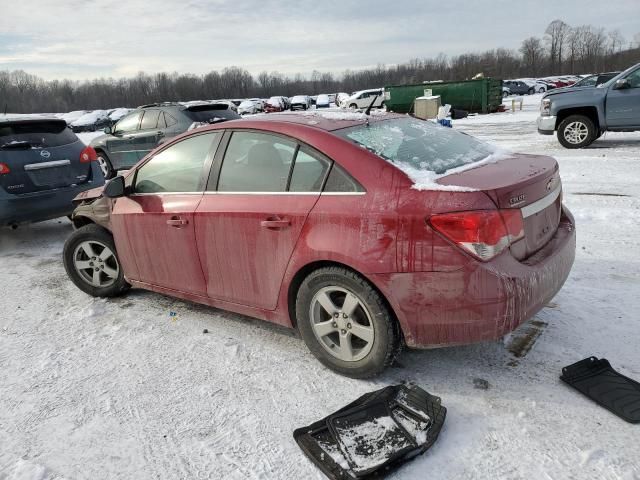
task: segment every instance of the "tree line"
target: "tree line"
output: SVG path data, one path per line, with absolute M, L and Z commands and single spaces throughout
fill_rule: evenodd
M 465 80 L 481 73 L 486 77 L 502 78 L 535 77 L 568 74 L 582 74 L 624 69 L 640 60 L 640 31 L 629 44 L 617 30 L 610 31 L 590 25 L 572 27 L 560 19 L 550 23 L 541 37 L 530 37 L 522 41 L 518 49 L 497 48 L 480 53 L 468 53 L 451 57 L 441 54 L 431 58 L 415 59 L 395 65 L 384 65 L 356 71 L 348 70 L 339 75 L 316 71 L 307 77 L 300 75 L 289 76 L 276 72 L 263 72 L 254 77 L 245 69 L 234 66 L 200 75 L 185 73 L 167 73 L 147 74 L 143 72 L 131 78 L 103 78 L 85 81 L 55 80 L 46 81 L 24 71 L 0 71 L 0 111 L 11 113 L 64 112 L 75 110 L 107 109 L 122 106 L 134 107 L 139 105 L 163 101 L 179 101 L 260 97 L 264 98 L 274 95 L 286 95 L 348 92 L 387 85 L 418 83 L 436 80 Z

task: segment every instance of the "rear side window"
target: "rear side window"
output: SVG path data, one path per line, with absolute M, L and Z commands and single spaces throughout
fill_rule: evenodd
M 176 119 L 166 112 L 164 112 L 165 123 L 167 127 L 170 127 L 178 123 Z
M 325 192 L 332 192 L 336 193 L 341 192 L 346 193 L 365 192 L 364 188 L 355 180 L 338 165 L 334 163 L 333 167 L 332 167 L 324 189 Z
M 150 129 L 155 129 L 158 124 L 158 120 L 160 112 L 159 110 L 145 110 L 140 127 L 141 130 Z
M 195 192 L 202 191 L 204 174 L 203 169 L 206 161 L 210 153 L 220 140 L 222 134 L 218 132 L 213 132 L 186 138 L 160 152 L 138 169 L 135 182 L 134 193 L 164 193 Z
M 79 141 L 77 137 L 67 126 L 66 122 L 62 121 L 27 121 L 29 122 L 4 123 L 0 123 L 0 148 L 6 149 L 10 148 L 51 147 L 55 147 L 70 144 Z
M 285 192 L 290 169 L 296 150 L 296 143 L 275 135 L 252 132 L 234 132 L 231 138 L 225 154 L 218 182 L 218 191 L 225 192 Z
M 321 191 L 323 182 L 330 164 L 328 160 L 322 158 L 314 154 L 303 147 L 297 153 L 288 191 L 293 192 L 317 192 Z

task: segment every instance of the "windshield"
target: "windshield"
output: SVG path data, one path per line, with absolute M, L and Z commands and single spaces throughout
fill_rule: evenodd
M 427 170 L 440 175 L 448 170 L 479 161 L 494 153 L 493 147 L 472 137 L 449 128 L 440 126 L 429 121 L 425 121 L 409 117 L 374 122 L 336 131 L 338 135 L 360 146 L 393 163 L 401 163 L 418 170 Z
M 593 75 L 588 77 L 587 77 L 575 83 L 574 86 L 577 87 L 595 86 L 597 81 L 598 77 L 597 75 Z

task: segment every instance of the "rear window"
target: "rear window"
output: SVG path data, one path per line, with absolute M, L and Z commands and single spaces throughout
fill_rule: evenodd
M 470 136 L 430 122 L 408 117 L 373 122 L 333 132 L 356 144 L 393 163 L 401 163 L 418 170 L 427 170 L 440 175 L 448 170 L 479 161 L 494 153 L 493 147 Z
M 74 133 L 68 128 L 66 122 L 62 121 L 29 121 L 27 122 L 5 123 L 0 123 L 0 148 L 18 148 L 23 145 L 25 148 L 32 147 L 55 147 L 75 143 L 78 139 Z
M 214 105 L 193 107 L 183 112 L 194 122 L 199 122 L 214 123 L 221 120 L 232 120 L 242 118 L 236 113 L 230 109 L 228 105 L 224 104 Z

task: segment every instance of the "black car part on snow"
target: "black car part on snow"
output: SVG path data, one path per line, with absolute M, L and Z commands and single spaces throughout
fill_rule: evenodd
M 640 423 L 640 384 L 614 370 L 606 359 L 598 359 L 594 357 L 590 357 L 563 368 L 560 379 L 600 405 L 630 423 Z
M 296 429 L 292 435 L 302 450 L 329 478 L 334 480 L 371 478 L 384 475 L 404 462 L 423 453 L 433 445 L 439 434 L 446 416 L 446 408 L 441 405 L 440 398 L 431 395 L 415 385 L 399 385 L 388 387 L 366 394 L 334 413 L 306 427 Z

